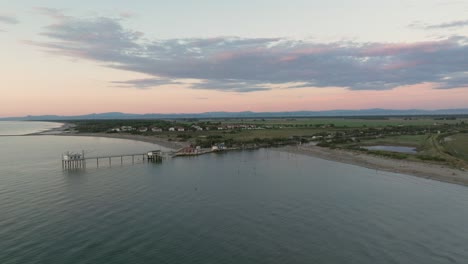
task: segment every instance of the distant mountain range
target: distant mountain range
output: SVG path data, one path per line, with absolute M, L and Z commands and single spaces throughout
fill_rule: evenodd
M 100 120 L 107 119 L 165 119 L 188 118 L 261 118 L 284 117 L 347 117 L 370 116 L 411 116 L 434 115 L 468 115 L 468 107 L 461 109 L 450 109 L 428 110 L 413 109 L 405 110 L 377 109 L 351 110 L 306 111 L 278 112 L 253 112 L 249 111 L 239 112 L 216 112 L 194 113 L 156 114 L 158 113 L 144 114 L 134 114 L 115 112 L 86 114 L 88 115 L 68 116 L 48 115 L 0 118 L 3 121 L 11 120 L 26 121 L 46 121 L 69 120 L 85 120 L 96 119 Z

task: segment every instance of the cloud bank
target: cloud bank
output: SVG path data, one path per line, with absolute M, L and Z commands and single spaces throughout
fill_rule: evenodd
M 449 29 L 460 28 L 468 26 L 468 20 L 455 20 L 457 21 L 446 22 L 448 23 L 432 24 L 421 24 L 413 24 L 413 26 L 425 29 Z
M 54 23 L 44 28 L 42 34 L 47 40 L 40 42 L 28 42 L 54 54 L 96 61 L 107 67 L 151 75 L 153 78 L 113 82 L 113 85 L 144 89 L 169 84 L 181 84 L 183 79 L 193 79 L 198 81 L 186 85 L 194 89 L 204 89 L 235 92 L 245 92 L 264 91 L 279 86 L 283 88 L 314 87 L 341 87 L 353 90 L 386 90 L 401 86 L 423 83 L 435 83 L 438 88 L 445 89 L 460 87 L 467 87 L 468 65 L 468 37 L 452 37 L 442 40 L 411 43 L 372 43 L 344 42 L 322 43 L 281 38 L 251 38 L 229 37 L 169 39 L 150 40 L 146 38 L 143 33 L 125 28 L 121 19 L 115 18 L 98 17 L 86 19 L 66 16 L 57 10 L 42 9 L 41 12 L 53 18 Z
M 2 15 L 0 15 L 0 23 L 9 24 L 18 24 L 19 22 L 19 20 L 12 16 Z

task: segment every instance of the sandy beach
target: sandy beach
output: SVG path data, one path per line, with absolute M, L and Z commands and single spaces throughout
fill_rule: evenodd
M 97 137 L 112 138 L 121 139 L 134 140 L 139 141 L 156 144 L 173 150 L 177 150 L 182 148 L 188 146 L 188 142 L 171 141 L 161 138 L 154 136 L 149 136 L 137 135 L 118 133 L 113 134 L 99 133 L 63 133 L 61 134 L 55 134 L 58 136 L 76 136 Z
M 281 149 L 288 152 L 316 157 L 332 161 L 355 165 L 372 169 L 404 174 L 451 183 L 468 186 L 468 171 L 464 171 L 447 167 L 442 165 L 434 164 L 423 162 L 417 162 L 405 160 L 399 160 L 380 157 L 347 150 L 331 149 L 314 146 L 289 146 L 281 148 Z
M 75 125 L 70 123 L 61 123 L 63 124 L 59 127 L 54 128 L 43 131 L 38 132 L 34 133 L 28 134 L 25 136 L 34 135 L 61 135 L 69 133 L 73 133 L 73 128 L 74 130 Z

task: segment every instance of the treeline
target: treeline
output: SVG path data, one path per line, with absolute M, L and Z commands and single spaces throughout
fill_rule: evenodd
M 140 127 L 159 127 L 165 129 L 170 128 L 168 127 L 174 126 L 174 122 L 170 121 L 162 120 L 81 120 L 79 121 L 68 121 L 76 125 L 75 129 L 81 133 L 103 133 L 108 132 L 112 129 L 117 128 L 124 126 L 130 126 L 137 129 Z
M 226 147 L 241 148 L 267 147 L 281 146 L 285 145 L 294 144 L 298 142 L 296 139 L 292 138 L 279 137 L 271 138 L 264 138 L 242 139 L 226 138 L 220 135 L 212 135 L 205 138 L 197 138 L 195 142 L 196 145 L 205 148 L 211 147 L 213 145 L 219 143 L 224 143 Z

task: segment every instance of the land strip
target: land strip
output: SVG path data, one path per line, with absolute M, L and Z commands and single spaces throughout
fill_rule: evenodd
M 69 135 L 129 139 L 158 144 L 178 151 L 182 155 L 196 155 L 211 150 L 249 149 L 265 147 L 285 147 L 284 150 L 340 162 L 348 163 L 375 169 L 413 175 L 448 182 L 467 185 L 468 155 L 468 116 L 430 116 L 428 117 L 374 117 L 324 118 L 285 118 L 263 119 L 211 119 L 203 120 L 193 119 L 171 120 L 92 120 L 70 121 L 75 126 L 64 133 Z M 402 153 L 394 150 L 404 146 L 415 151 L 410 153 Z
M 452 168 L 445 165 L 436 164 L 406 160 L 402 160 L 380 157 L 382 156 L 371 155 L 356 151 L 339 149 L 333 149 L 314 146 L 288 146 L 280 149 L 293 153 L 300 154 L 343 163 L 350 164 L 377 170 L 410 175 L 451 183 L 468 186 L 468 172 L 463 170 Z

